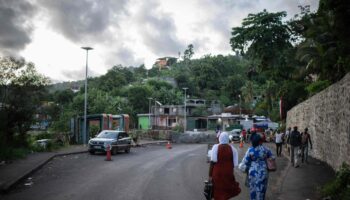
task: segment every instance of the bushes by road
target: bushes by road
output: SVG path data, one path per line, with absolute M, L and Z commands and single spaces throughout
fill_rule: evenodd
M 24 147 L 16 140 L 21 136 L 15 135 L 14 140 L 12 144 L 4 144 L 2 140 L 0 143 L 0 161 L 5 161 L 17 159 L 26 157 L 26 155 L 35 152 L 40 152 L 51 151 L 56 150 L 65 146 L 69 144 L 69 136 L 64 133 L 52 133 L 44 131 L 45 132 L 31 132 L 27 135 L 26 140 L 27 146 Z M 41 140 L 43 142 L 37 142 Z
M 321 189 L 321 193 L 324 197 L 328 197 L 332 200 L 349 200 L 350 198 L 350 167 L 347 163 L 343 163 L 339 171 L 336 172 L 336 176 L 335 179 L 328 183 Z

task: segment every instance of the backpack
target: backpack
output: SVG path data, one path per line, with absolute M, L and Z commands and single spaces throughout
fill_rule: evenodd
M 290 134 L 290 144 L 293 146 L 300 146 L 301 144 L 301 136 L 300 132 L 296 131 L 292 131 Z

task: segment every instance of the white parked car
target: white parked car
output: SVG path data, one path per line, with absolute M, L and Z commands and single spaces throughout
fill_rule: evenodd
M 233 141 L 239 141 L 241 138 L 241 129 L 233 129 L 232 131 L 228 132 L 230 141 L 232 142 Z

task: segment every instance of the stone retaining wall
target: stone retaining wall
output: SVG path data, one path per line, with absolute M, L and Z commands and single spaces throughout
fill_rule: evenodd
M 311 156 L 326 162 L 336 170 L 340 167 L 343 162 L 350 164 L 350 72 L 343 79 L 298 105 L 289 110 L 287 114 L 287 127 L 298 126 L 300 132 L 307 127 L 310 133 L 314 148 L 310 151 Z

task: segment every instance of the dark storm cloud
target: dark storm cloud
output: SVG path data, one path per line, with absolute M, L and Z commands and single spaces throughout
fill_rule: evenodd
M 173 20 L 171 16 L 161 11 L 159 7 L 159 4 L 153 1 L 147 1 L 147 3 L 144 3 L 141 9 L 138 13 L 136 17 L 137 22 L 139 25 L 139 31 L 144 43 L 154 54 L 166 56 L 177 55 L 177 53 L 185 48 L 185 45 L 180 42 L 176 35 L 176 27 Z
M 99 1 L 85 0 L 38 0 L 46 9 L 51 21 L 51 27 L 58 32 L 60 32 L 73 42 L 79 42 L 87 39 L 96 40 L 103 40 L 102 34 L 106 33 L 111 23 L 117 23 L 118 17 L 121 13 L 125 12 L 124 7 L 126 3 L 126 0 L 116 0 L 118 1 L 110 0 Z M 115 26 L 119 24 L 111 24 Z
M 62 75 L 68 79 L 73 80 L 81 80 L 85 79 L 85 67 L 83 67 L 77 70 L 65 70 L 61 72 Z M 91 69 L 98 66 L 93 66 L 89 65 L 88 72 L 88 77 L 95 77 L 101 75 L 93 70 Z
M 130 66 L 138 66 L 144 62 L 140 59 L 138 59 L 135 57 L 135 53 L 131 50 L 127 48 L 123 47 L 109 53 L 108 58 L 108 59 L 106 62 L 107 68 L 109 68 L 113 66 L 121 64 L 122 65 L 127 67 Z
M 222 5 L 222 6 L 231 9 L 229 8 L 233 8 L 248 9 L 253 7 L 260 1 L 258 0 L 248 0 L 250 1 L 244 0 L 215 0 L 215 3 Z M 210 0 L 208 1 L 212 1 L 214 0 Z
M 212 17 L 208 24 L 214 30 L 219 34 L 224 45 L 222 45 L 223 49 L 230 49 L 229 43 L 227 42 L 231 36 L 232 21 L 239 21 L 248 16 L 249 13 L 256 13 L 261 12 L 265 9 L 269 12 L 275 12 L 286 11 L 288 15 L 287 18 L 292 18 L 296 14 L 300 13 L 299 5 L 310 5 L 312 10 L 317 10 L 318 4 L 318 0 L 276 0 L 272 1 L 266 0 L 249 0 L 251 1 L 243 0 L 201 0 L 201 2 L 205 1 L 205 4 L 214 17 Z M 237 26 L 241 26 L 240 22 Z
M 0 0 L 0 53 L 6 55 L 17 55 L 18 51 L 23 49 L 26 45 L 30 43 L 31 41 L 30 35 L 32 31 L 32 27 L 31 18 L 35 15 L 36 11 L 35 7 L 30 3 L 25 1 L 17 0 Z

